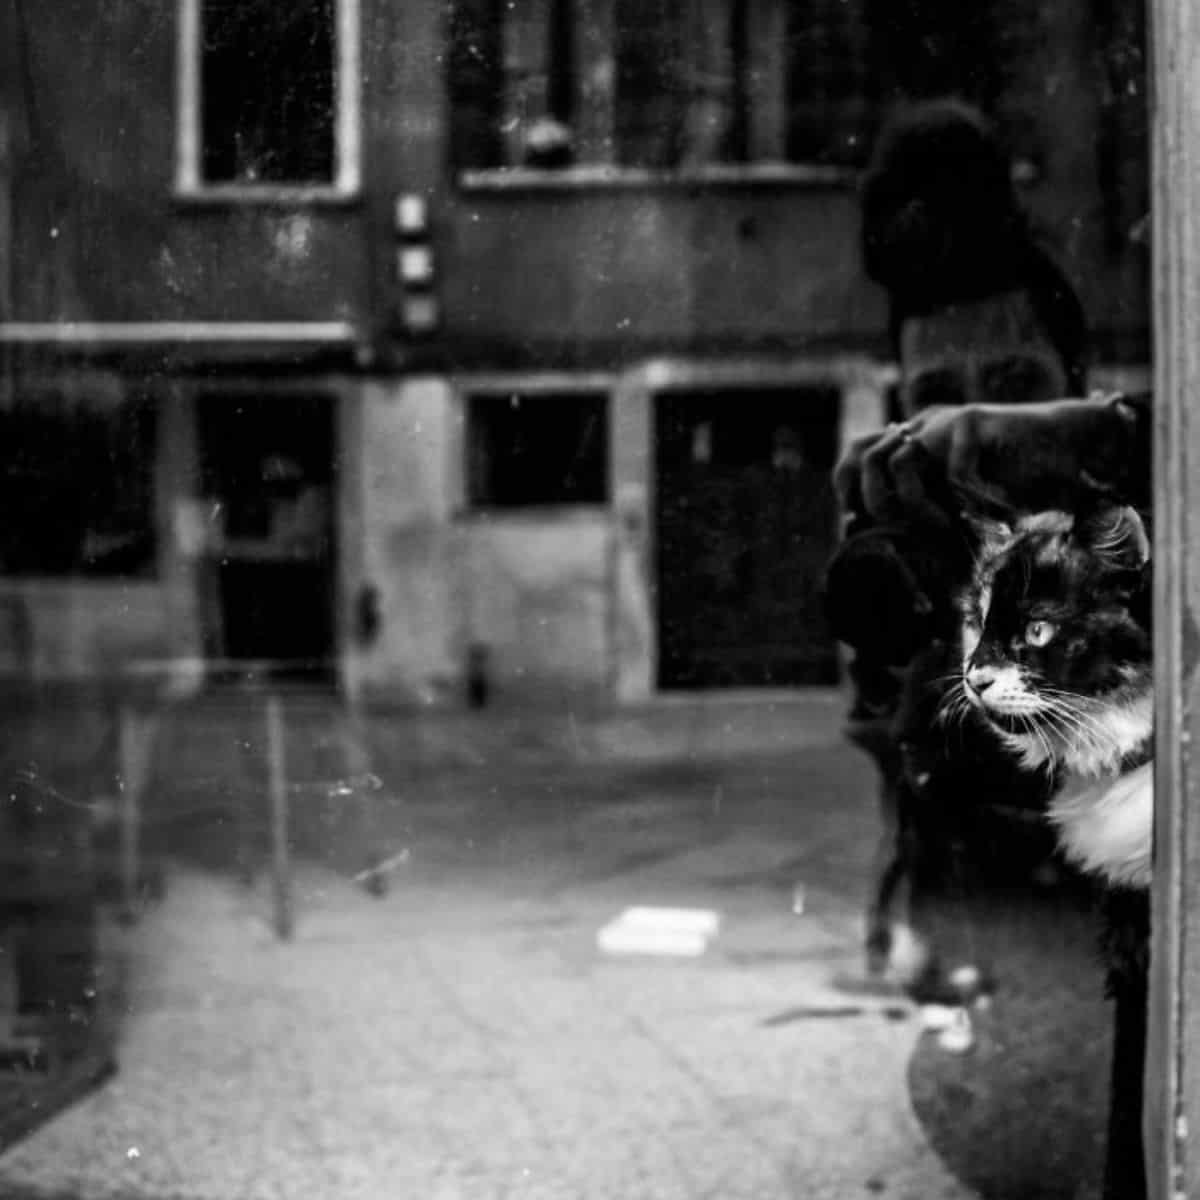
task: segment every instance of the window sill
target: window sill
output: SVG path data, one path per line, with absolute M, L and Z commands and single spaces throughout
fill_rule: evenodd
M 0 595 L 48 595 L 83 586 L 99 591 L 105 589 L 113 591 L 142 587 L 148 590 L 159 587 L 162 581 L 158 567 L 151 566 L 142 571 L 126 573 L 112 573 L 88 572 L 83 570 L 54 572 L 32 570 L 7 572 L 0 576 Z
M 175 188 L 171 201 L 182 207 L 209 208 L 236 207 L 277 207 L 348 208 L 357 205 L 362 199 L 361 189 L 344 190 L 328 185 L 278 185 L 256 186 L 234 184 L 208 186 L 201 188 Z
M 549 502 L 541 504 L 512 505 L 477 503 L 464 506 L 454 511 L 453 520 L 460 524 L 480 526 L 502 524 L 560 524 L 581 523 L 590 524 L 607 521 L 610 505 L 606 500 L 576 502 Z
M 608 189 L 731 187 L 848 188 L 857 185 L 859 173 L 855 168 L 779 163 L 720 164 L 674 169 L 636 168 L 607 165 L 585 165 L 563 168 L 508 167 L 464 170 L 457 175 L 458 187 L 465 192 L 503 192 Z

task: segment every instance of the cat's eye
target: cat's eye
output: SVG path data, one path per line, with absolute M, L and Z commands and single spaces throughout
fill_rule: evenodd
M 1056 627 L 1052 622 L 1044 620 L 1032 620 L 1027 625 L 1025 631 L 1025 640 L 1028 645 L 1037 648 L 1045 646 L 1053 637 L 1056 631 Z

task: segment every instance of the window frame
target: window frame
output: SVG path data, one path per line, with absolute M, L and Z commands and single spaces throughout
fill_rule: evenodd
M 176 115 L 174 198 L 196 203 L 343 203 L 358 198 L 361 191 L 361 0 L 335 0 L 334 45 L 334 177 L 327 183 L 279 183 L 209 182 L 202 177 L 201 21 L 203 0 L 179 0 L 177 12 Z
M 577 81 L 577 99 L 585 101 L 580 126 L 583 159 L 570 165 L 551 168 L 514 163 L 480 166 L 454 164 L 451 174 L 456 188 L 464 193 L 508 193 L 611 189 L 677 188 L 754 186 L 771 188 L 780 186 L 843 189 L 856 187 L 865 164 L 851 165 L 788 159 L 780 153 L 784 130 L 774 128 L 780 116 L 767 104 L 757 118 L 750 114 L 749 146 L 758 146 L 759 154 L 744 161 L 716 161 L 668 166 L 625 165 L 612 161 L 610 140 L 614 101 L 611 78 L 600 68 L 583 73 L 594 78 Z M 597 4 L 586 6 L 572 37 L 575 60 L 582 61 L 612 34 L 614 0 L 600 0 Z M 748 82 L 753 98 L 764 99 L 767 90 L 755 71 Z M 512 102 L 512 83 L 505 83 L 502 88 L 506 117 Z M 607 85 L 596 83 L 596 76 L 608 80 Z M 448 111 L 454 98 L 447 96 Z M 597 147 L 607 147 L 595 156 Z
M 454 177 L 457 185 L 462 192 L 496 193 L 569 191 L 575 189 L 635 190 L 649 188 L 674 188 L 685 190 L 700 187 L 769 187 L 854 188 L 862 174 L 858 168 L 799 163 L 746 163 L 742 164 L 714 164 L 677 168 L 649 168 L 621 166 L 613 164 L 584 164 L 551 170 L 521 166 L 507 166 L 459 169 Z
M 554 515 L 607 511 L 613 503 L 613 471 L 615 395 L 614 388 L 616 377 L 612 372 L 574 372 L 461 374 L 454 377 L 461 435 L 459 454 L 459 478 L 456 517 L 467 520 L 493 520 L 497 519 L 544 520 Z M 604 498 L 596 500 L 560 500 L 519 504 L 478 500 L 473 496 L 470 459 L 474 433 L 472 408 L 476 399 L 498 402 L 514 394 L 536 397 L 554 396 L 602 398 L 604 422 L 603 472 Z
M 1200 764 L 1195 750 L 1200 738 L 1195 614 L 1200 610 L 1200 482 L 1200 424 L 1194 399 L 1200 383 L 1200 362 L 1193 335 L 1200 315 L 1200 292 L 1195 283 L 1200 266 L 1199 111 L 1194 99 L 1200 74 L 1200 47 L 1191 0 L 1152 0 L 1147 13 L 1150 35 L 1150 92 L 1154 438 L 1154 666 L 1156 735 L 1154 769 L 1154 869 L 1151 887 L 1151 934 L 1143 1108 L 1147 1194 L 1154 1199 L 1196 1195 L 1198 1172 L 1194 1149 L 1194 1121 L 1200 1106 L 1200 964 L 1194 950 L 1200 919 L 1197 891 L 1200 879 Z

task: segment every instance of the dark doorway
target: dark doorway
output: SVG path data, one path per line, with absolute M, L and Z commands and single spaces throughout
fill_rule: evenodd
M 204 621 L 208 655 L 235 668 L 254 662 L 277 675 L 330 678 L 334 667 L 334 533 L 333 512 L 335 448 L 334 402 L 329 396 L 284 394 L 266 395 L 209 395 L 199 398 L 198 415 L 201 482 L 211 527 L 204 573 Z
M 834 542 L 836 515 L 829 477 L 836 451 L 840 396 L 833 387 L 674 392 L 658 397 L 656 448 L 658 503 L 656 549 L 659 649 L 659 686 L 666 689 L 810 685 L 827 685 L 838 681 L 837 649 L 823 626 L 819 583 Z

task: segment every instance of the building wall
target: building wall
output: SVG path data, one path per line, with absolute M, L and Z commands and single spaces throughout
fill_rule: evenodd
M 716 366 L 695 359 L 661 360 L 617 374 L 610 380 L 609 503 L 506 513 L 467 509 L 463 479 L 465 455 L 464 396 L 475 383 L 423 375 L 362 379 L 327 376 L 290 380 L 293 389 L 333 394 L 337 403 L 337 651 L 343 690 L 371 704 L 456 707 L 467 703 L 471 650 L 484 648 L 489 703 L 547 704 L 645 701 L 656 691 L 654 396 L 704 383 L 736 396 L 738 388 L 834 382 L 842 391 L 840 438 L 843 443 L 881 423 L 890 374 L 863 358 L 799 359 L 788 365 L 749 358 Z M 0 675 L 51 680 L 154 670 L 182 685 L 198 679 L 202 659 L 204 514 L 199 498 L 195 413 L 200 390 L 214 391 L 213 381 L 180 380 L 162 396 L 157 470 L 160 535 L 156 578 L 144 580 L 0 579 Z M 1135 390 L 1146 385 L 1144 372 L 1101 372 L 1097 384 Z
M 541 366 L 584 359 L 609 365 L 667 351 L 802 350 L 820 345 L 884 352 L 882 297 L 858 269 L 856 182 L 797 173 L 722 181 L 654 172 L 599 182 L 585 172 L 452 172 L 447 161 L 445 92 L 439 72 L 415 69 L 420 53 L 440 45 L 442 16 L 436 4 L 412 3 L 389 19 L 409 49 L 397 56 L 377 46 L 380 62 L 390 59 L 395 96 L 414 116 L 407 122 L 396 108 L 374 128 L 373 153 L 395 186 L 431 196 L 447 352 L 454 362 L 482 365 L 527 361 Z M 1020 149 L 1029 167 L 1022 189 L 1032 222 L 1076 286 L 1106 356 L 1146 353 L 1148 321 L 1147 248 L 1129 237 L 1140 212 L 1129 212 L 1129 180 L 1115 196 L 1105 179 L 1104 148 L 1111 129 L 1120 126 L 1123 139 L 1109 145 L 1126 177 L 1146 167 L 1139 123 L 1145 124 L 1145 91 L 1137 92 L 1137 57 L 1103 42 L 1106 35 L 1087 0 L 1067 0 L 1051 6 L 1004 0 L 996 8 L 1020 41 L 1006 86 L 1005 114 L 1022 132 Z M 377 296 L 383 307 L 396 307 L 397 293 L 386 256 L 379 255 Z M 375 211 L 377 244 L 388 246 L 390 209 Z M 1125 77 L 1119 83 L 1107 63 L 1123 56 Z
M 461 622 L 457 614 L 452 518 L 457 487 L 457 421 L 448 384 L 440 378 L 418 377 L 363 382 L 350 401 L 357 406 L 355 443 L 347 447 L 348 458 L 360 458 L 348 475 L 343 510 L 349 523 L 344 532 L 346 591 L 352 613 L 366 603 L 375 615 L 368 628 L 355 628 L 347 646 L 346 677 L 349 688 L 370 698 L 421 704 L 440 702 L 456 686 L 461 658 Z
M 413 704 L 462 703 L 470 648 L 484 645 L 495 697 L 649 696 L 655 676 L 651 398 L 663 354 L 700 376 L 732 357 L 757 381 L 819 368 L 826 354 L 850 355 L 866 371 L 845 375 L 845 427 L 865 428 L 880 415 L 880 391 L 868 368 L 887 356 L 882 297 L 858 268 L 855 181 L 794 174 L 709 180 L 652 173 L 600 182 L 575 175 L 453 176 L 447 156 L 444 0 L 362 0 L 362 194 L 330 202 L 194 201 L 174 194 L 177 14 L 172 0 L 132 0 L 108 5 L 69 1 L 25 7 L 26 31 L 15 27 L 15 5 L 0 6 L 0 238 L 13 231 L 0 256 L 0 322 L 348 322 L 361 345 L 336 365 L 340 437 L 337 647 L 348 692 Z M 1033 219 L 1076 283 L 1093 323 L 1114 346 L 1145 346 L 1145 250 L 1112 236 L 1098 154 L 1106 84 L 1086 0 L 1050 5 L 1011 100 L 1027 114 L 1038 162 L 1025 191 Z M 201 649 L 197 559 L 187 531 L 195 524 L 196 451 L 187 384 L 164 372 L 159 482 L 162 543 L 157 580 L 125 584 L 0 580 L 0 669 L 48 674 L 99 671 L 116 658 L 196 659 Z M 455 380 L 461 371 L 574 369 L 585 364 L 614 372 L 609 505 L 504 518 L 465 511 L 463 407 Z M 393 209 L 402 193 L 428 200 L 441 322 L 429 336 L 407 337 L 401 326 Z M 264 378 L 296 369 L 288 346 L 265 349 L 255 367 Z M 190 349 L 190 369 L 202 374 L 240 351 L 204 345 Z
M 857 264 L 856 201 L 850 186 L 792 184 L 781 188 L 729 185 L 700 191 L 664 183 L 643 187 L 469 190 L 449 198 L 438 238 L 447 339 L 457 360 L 628 363 L 661 351 L 793 350 L 832 342 L 882 345 L 883 311 L 881 298 L 862 277 Z
M 605 694 L 611 670 L 608 633 L 610 520 L 606 508 L 509 517 L 466 512 L 462 476 L 464 452 L 462 398 L 445 378 L 416 376 L 365 382 L 351 394 L 343 427 L 349 440 L 341 503 L 343 591 L 348 611 L 343 671 L 347 688 L 368 703 L 407 705 L 465 704 L 467 665 L 473 647 L 486 648 L 489 701 L 543 701 L 557 694 Z M 366 630 L 360 624 L 364 603 L 373 611 Z
M 0 674 L 44 682 L 91 676 L 108 677 L 137 660 L 163 661 L 168 657 L 172 638 L 160 583 L 136 581 L 88 581 L 45 580 L 0 580 Z
M 194 547 L 195 442 L 189 403 L 177 389 L 162 385 L 157 396 L 157 444 L 154 452 L 156 552 L 152 578 L 85 578 L 66 576 L 0 576 L 0 675 L 45 682 L 83 678 L 157 677 L 168 683 L 184 683 L 195 676 L 201 649 Z M 74 370 L 68 378 L 84 390 L 121 388 L 119 376 L 108 370 L 94 373 Z M 53 373 L 40 373 L 39 382 L 53 382 Z
M 5 78 L 2 95 L 10 126 L 7 169 L 13 232 L 11 321 L 314 320 L 366 320 L 369 271 L 361 205 L 277 205 L 191 202 L 175 195 L 177 5 L 140 0 L 114 6 L 67 2 L 25 7 L 21 22 L 14 4 L 0 10 L 0 64 Z
M 206 507 L 201 497 L 196 429 L 199 405 L 277 390 L 281 416 L 286 414 L 287 390 L 330 394 L 337 405 L 336 651 L 343 689 L 369 703 L 411 706 L 463 704 L 470 647 L 487 647 L 491 701 L 522 702 L 607 695 L 612 669 L 609 620 L 611 519 L 607 507 L 508 517 L 464 511 L 462 398 L 448 380 L 433 376 L 350 378 L 333 375 L 256 382 L 251 378 L 179 377 L 160 394 L 156 462 L 158 545 L 154 576 L 146 579 L 0 578 L 0 676 L 37 681 L 157 677 L 184 686 L 202 677 L 205 608 L 215 600 L 205 593 Z
M 458 530 L 460 603 L 466 647 L 481 647 L 489 697 L 497 702 L 594 702 L 609 695 L 612 657 L 608 616 L 611 600 L 610 558 L 611 522 L 607 509 L 582 509 L 540 515 L 482 516 L 462 522 Z
M 2 171 L 13 233 L 11 318 L 26 321 L 349 321 L 379 348 L 438 352 L 456 362 L 617 356 L 627 361 L 661 350 L 800 347 L 832 340 L 848 345 L 881 346 L 881 299 L 857 269 L 855 184 L 795 176 L 716 183 L 667 175 L 599 184 L 560 174 L 556 180 L 452 175 L 447 150 L 445 7 L 441 0 L 362 0 L 362 193 L 342 200 L 303 203 L 191 200 L 175 195 L 177 5 L 144 0 L 108 6 L 68 2 L 27 7 L 23 30 L 9 5 L 0 14 L 7 152 Z M 1108 79 L 1087 3 L 1068 0 L 1042 17 L 1024 70 L 1011 80 L 1009 106 L 1022 112 L 1038 161 L 1026 194 L 1035 222 L 1067 267 L 1096 323 L 1127 339 L 1146 329 L 1143 251 L 1126 241 L 1114 246 L 1106 221 L 1099 152 Z M 444 320 L 440 337 L 420 348 L 398 341 L 393 201 L 406 191 L 429 199 Z

